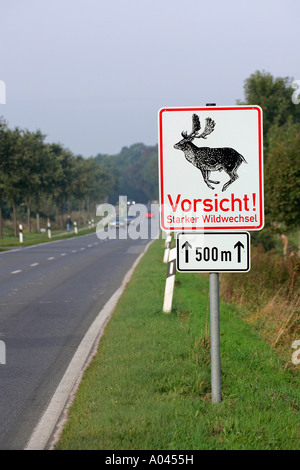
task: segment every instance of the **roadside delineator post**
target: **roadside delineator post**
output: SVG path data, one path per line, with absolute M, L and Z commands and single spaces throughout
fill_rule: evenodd
M 166 281 L 164 298 L 163 311 L 165 313 L 170 313 L 172 309 L 172 305 L 174 288 L 175 281 L 176 265 L 176 248 L 172 248 L 169 253 L 168 266 Z
M 51 225 L 49 217 L 47 222 L 48 234 L 48 238 L 51 239 Z
M 23 228 L 22 224 L 19 224 L 19 242 L 22 243 L 23 243 Z
M 171 232 L 165 232 L 166 234 L 165 243 L 165 247 L 167 246 L 167 242 L 172 240 L 171 239 L 171 237 L 170 239 L 171 235 Z
M 75 234 L 78 234 L 77 222 L 75 220 L 74 222 L 74 230 Z
M 167 263 L 169 259 L 170 249 L 172 237 L 168 232 L 165 243 L 165 248 L 163 260 L 164 263 Z

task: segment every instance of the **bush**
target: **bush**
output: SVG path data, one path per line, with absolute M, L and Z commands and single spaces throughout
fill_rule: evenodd
M 293 341 L 300 338 L 299 319 L 300 300 L 299 296 L 300 278 L 300 260 L 294 253 L 286 258 L 272 250 L 265 252 L 264 247 L 260 244 L 252 249 L 251 262 L 251 269 L 248 273 L 242 274 L 225 273 L 220 275 L 220 296 L 226 301 L 241 305 L 245 321 L 255 324 L 265 340 L 274 346 L 283 348 L 290 357 L 290 348 Z

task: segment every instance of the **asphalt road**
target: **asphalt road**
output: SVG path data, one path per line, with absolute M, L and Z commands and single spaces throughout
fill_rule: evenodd
M 4 341 L 6 349 L 6 364 L 0 364 L 0 450 L 23 449 L 48 404 L 85 333 L 101 309 L 121 284 L 124 276 L 150 240 L 110 239 L 101 242 L 94 233 L 89 235 L 30 247 L 24 247 L 17 251 L 0 253 L 0 340 Z

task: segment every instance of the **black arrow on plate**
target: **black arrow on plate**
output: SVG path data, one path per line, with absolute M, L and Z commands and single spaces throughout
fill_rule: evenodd
M 191 244 L 187 241 L 182 245 L 182 248 L 185 248 L 185 262 L 188 263 L 189 259 L 189 248 L 192 248 Z
M 239 240 L 234 246 L 234 248 L 237 248 L 237 260 L 239 264 L 241 261 L 241 249 L 245 247 L 244 246 Z

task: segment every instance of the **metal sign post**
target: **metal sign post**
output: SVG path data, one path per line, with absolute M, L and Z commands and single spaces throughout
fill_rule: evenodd
M 245 272 L 250 270 L 250 236 L 248 232 L 191 232 L 183 232 L 176 235 L 176 244 L 177 254 L 176 258 L 177 268 L 178 272 L 209 272 L 210 321 L 211 373 L 211 398 L 213 403 L 221 402 L 221 369 L 220 346 L 220 324 L 219 301 L 219 272 Z
M 213 403 L 220 402 L 221 400 L 221 370 L 220 347 L 220 326 L 219 303 L 219 273 L 210 273 L 209 276 L 210 310 L 210 325 L 211 369 L 211 399 Z

